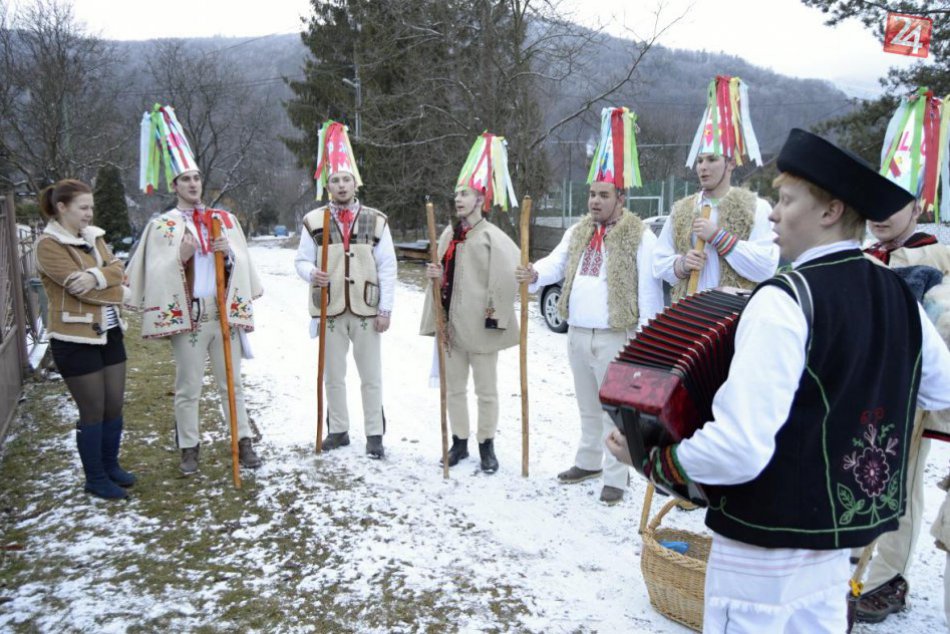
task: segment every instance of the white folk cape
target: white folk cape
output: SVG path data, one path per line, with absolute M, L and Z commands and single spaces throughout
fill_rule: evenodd
M 142 311 L 142 337 L 147 338 L 160 338 L 194 330 L 197 325 L 193 317 L 185 269 L 179 257 L 179 249 L 187 227 L 180 211 L 171 210 L 149 221 L 137 248 L 127 266 L 128 283 L 132 296 L 126 305 L 129 309 Z M 226 211 L 215 210 L 215 216 L 221 218 L 224 233 L 229 241 L 233 259 L 226 300 L 229 325 L 247 332 L 253 331 L 253 301 L 264 293 L 258 276 L 252 265 L 244 234 L 237 219 Z

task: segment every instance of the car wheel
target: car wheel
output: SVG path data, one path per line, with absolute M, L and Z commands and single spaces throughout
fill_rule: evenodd
M 542 295 L 541 302 L 541 312 L 545 322 L 549 329 L 558 333 L 563 333 L 567 331 L 568 327 L 566 320 L 562 320 L 558 311 L 558 305 L 561 294 L 561 286 L 550 286 L 545 289 Z

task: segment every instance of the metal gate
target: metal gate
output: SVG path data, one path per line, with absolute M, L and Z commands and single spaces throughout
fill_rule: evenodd
M 21 392 L 25 369 L 28 363 L 26 344 L 26 321 L 24 308 L 23 277 L 21 267 L 20 237 L 15 218 L 14 198 L 12 193 L 0 198 L 0 440 L 4 437 Z

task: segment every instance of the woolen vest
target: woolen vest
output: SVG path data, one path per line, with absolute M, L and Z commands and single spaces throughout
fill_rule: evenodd
M 718 226 L 734 235 L 740 240 L 748 240 L 754 223 L 757 197 L 753 192 L 742 188 L 732 187 L 718 202 Z M 700 216 L 700 208 L 698 204 L 699 193 L 678 200 L 674 205 L 671 218 L 674 246 L 678 254 L 685 254 L 693 247 L 691 241 L 693 221 Z M 741 276 L 735 271 L 724 257 L 719 257 L 720 277 L 718 285 L 750 289 L 754 287 L 755 283 Z M 689 279 L 689 276 L 676 283 L 671 290 L 671 301 L 676 301 L 685 297 Z
M 606 280 L 608 291 L 608 323 L 611 329 L 627 329 L 636 328 L 639 320 L 637 256 L 645 225 L 639 218 L 624 208 L 620 219 L 604 236 L 603 244 L 606 251 Z M 564 283 L 558 306 L 560 317 L 567 321 L 569 314 L 570 294 L 580 261 L 594 234 L 597 223 L 587 214 L 576 225 L 570 240 Z
M 386 215 L 375 209 L 361 205 L 354 218 L 350 233 L 349 248 L 345 247 L 340 225 L 331 218 L 327 269 L 330 275 L 328 294 L 327 317 L 334 317 L 348 311 L 359 317 L 373 317 L 377 315 L 380 293 L 377 266 L 373 251 L 381 239 L 387 223 Z M 315 242 L 318 267 L 321 261 L 324 206 L 308 213 L 303 220 L 303 225 Z M 309 301 L 310 317 L 320 317 L 321 290 L 318 286 L 312 286 Z

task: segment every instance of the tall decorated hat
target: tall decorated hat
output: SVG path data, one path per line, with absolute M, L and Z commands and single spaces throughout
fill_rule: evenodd
M 357 188 L 363 185 L 347 132 L 348 128 L 344 124 L 329 119 L 322 126 L 318 135 L 318 144 L 317 165 L 314 175 L 316 183 L 316 199 L 321 200 L 330 176 L 339 172 L 347 172 L 353 175 Z
M 476 139 L 460 172 L 455 188 L 468 187 L 484 195 L 484 210 L 489 211 L 493 205 L 497 205 L 504 211 L 508 211 L 509 206 L 517 207 L 517 201 L 508 167 L 507 143 L 503 137 L 492 134 L 486 131 Z
M 158 189 L 163 165 L 167 189 L 172 191 L 172 182 L 181 174 L 191 171 L 199 171 L 191 148 L 172 107 L 155 104 L 151 111 L 143 114 L 140 129 L 140 188 L 147 195 Z
M 742 165 L 745 158 L 762 165 L 762 160 L 758 144 L 750 118 L 748 92 L 747 88 L 740 78 L 720 75 L 709 83 L 707 98 L 707 106 L 691 147 L 686 166 L 693 167 L 699 154 L 716 154 L 736 161 L 737 165 Z
M 587 183 L 600 182 L 612 182 L 618 190 L 641 186 L 638 151 L 636 141 L 636 134 L 638 130 L 636 114 L 625 107 L 614 107 L 602 109 L 599 140 L 594 153 L 588 176 Z
M 950 152 L 948 148 L 950 129 L 950 95 L 941 100 L 924 86 L 909 95 L 905 96 L 889 122 L 882 149 L 880 173 L 909 192 L 917 198 L 924 212 L 934 211 L 935 221 L 940 222 L 941 213 L 945 219 L 950 217 Z

